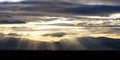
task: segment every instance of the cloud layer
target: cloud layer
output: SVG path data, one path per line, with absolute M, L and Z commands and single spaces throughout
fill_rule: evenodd
M 101 4 L 114 5 L 120 5 L 119 2 L 120 4 L 120 0 L 26 0 L 29 1 L 58 1 L 56 2 L 60 1 L 69 2 L 75 3 L 88 4 Z
M 62 12 L 67 13 L 77 14 L 82 15 L 107 15 L 115 13 L 119 13 L 120 11 L 120 6 L 112 6 L 98 5 L 93 5 L 89 6 L 91 5 L 87 5 L 85 6 L 72 8 L 67 8 L 62 10 Z
M 74 0 L 76 1 L 70 0 L 62 0 L 55 2 L 56 0 L 55 1 L 51 0 L 48 1 L 52 1 L 54 2 L 49 2 L 46 0 L 48 2 L 37 2 L 29 4 L 27 5 L 29 6 L 21 6 L 23 5 L 15 6 L 4 6 L 3 8 L 1 4 L 0 13 L 1 13 L 0 15 L 5 17 L 6 20 L 6 18 L 5 16 L 8 16 L 7 19 L 8 17 L 11 18 L 12 18 L 11 15 L 13 16 L 13 15 L 17 16 L 17 15 L 21 16 L 20 15 L 24 16 L 22 15 L 27 16 L 38 16 L 43 15 L 47 16 L 48 15 L 52 15 L 56 16 L 59 15 L 63 16 L 76 15 L 76 14 L 79 15 L 96 15 L 100 16 L 102 15 L 104 16 L 116 13 L 120 13 L 120 6 L 118 4 L 119 1 L 115 0 L 114 1 L 112 0 L 108 1 L 110 0 L 99 0 L 101 1 L 95 0 L 88 0 L 90 1 L 86 0 L 85 1 L 81 0 Z M 112 4 L 111 5 L 115 4 L 118 6 L 108 6 L 108 4 Z M 80 4 L 75 4 L 78 2 L 80 2 Z M 42 1 L 40 0 L 33 0 L 36 1 Z M 92 3 L 94 2 L 95 4 L 93 5 Z M 98 4 L 100 2 L 103 4 Z M 27 0 L 30 1 L 34 1 L 32 0 Z M 10 10 L 12 12 L 9 12 Z M 76 3 L 74 3 L 75 1 Z M 7 10 L 8 12 L 6 12 Z M 2 16 L 1 18 L 3 18 Z M 62 1 L 64 2 L 61 2 Z M 69 2 L 71 3 L 68 3 Z M 15 11 L 17 12 L 14 12 Z

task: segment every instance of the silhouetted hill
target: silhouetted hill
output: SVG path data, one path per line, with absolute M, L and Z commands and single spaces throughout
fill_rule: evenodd
M 120 50 L 120 39 L 115 39 L 103 37 L 79 37 L 74 40 L 68 39 L 63 39 L 57 42 L 49 42 L 39 41 L 24 39 L 17 38 L 11 37 L 4 37 L 6 35 L 0 34 L 0 37 L 1 37 L 3 38 L 0 38 L 0 45 L 0 50 Z

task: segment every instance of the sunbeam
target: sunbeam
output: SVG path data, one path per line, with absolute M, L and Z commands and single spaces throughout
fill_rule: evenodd
M 84 0 L 59 0 L 61 1 L 55 0 L 0 0 L 0 50 L 120 50 L 120 6 L 113 6 L 107 4 L 108 2 L 105 2 L 107 5 L 99 5 L 100 2 L 97 0 L 96 1 L 98 4 L 97 6 L 95 2 L 92 4 L 91 1 L 95 1 L 96 0 L 85 0 L 86 2 L 86 4 L 82 2 Z M 80 2 L 80 4 L 78 3 L 73 2 L 75 1 Z M 114 0 L 114 1 L 118 2 L 120 2 L 118 0 Z M 112 4 L 113 0 L 108 0 L 111 1 Z M 71 1 L 72 2 L 67 2 L 67 1 Z M 104 0 L 99 0 L 102 1 Z

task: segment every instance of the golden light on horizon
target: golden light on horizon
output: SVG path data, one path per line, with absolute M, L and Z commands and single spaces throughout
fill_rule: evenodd
M 30 40 L 39 41 L 50 42 L 54 42 L 59 41 L 65 38 L 71 39 L 71 38 L 75 39 L 73 38 L 80 37 L 87 37 L 85 36 L 89 37 L 87 36 L 94 37 L 101 37 L 116 38 L 114 39 L 120 38 L 119 32 L 119 28 L 117 26 L 118 30 L 115 29 L 117 28 L 111 27 L 104 27 L 104 26 L 105 25 L 105 26 L 108 25 L 108 22 L 113 23 L 113 25 L 115 24 L 119 24 L 119 22 L 115 21 L 116 22 L 110 21 L 106 20 L 108 21 L 99 20 L 95 21 L 94 20 L 90 21 L 86 20 L 76 20 L 78 19 L 72 20 L 67 20 L 63 18 L 60 18 L 60 19 L 48 21 L 42 21 L 44 20 L 38 21 L 34 21 L 28 22 L 21 24 L 0 24 L 0 32 L 5 34 L 8 35 L 11 33 L 13 33 L 13 36 L 11 37 L 24 38 Z M 56 35 L 58 34 L 52 34 L 55 33 L 60 33 L 58 32 L 63 32 L 64 34 L 64 35 L 60 37 L 58 36 Z M 96 26 L 98 25 L 103 27 L 84 27 L 84 24 L 86 26 L 91 25 L 92 23 L 92 26 Z M 42 36 L 45 35 L 48 34 L 47 36 Z M 74 24 L 79 24 L 77 25 Z M 113 31 L 116 30 L 115 32 Z M 118 32 L 117 34 L 115 33 Z M 83 26 L 81 26 L 82 24 Z M 112 30 L 112 34 L 111 32 Z M 60 20 L 61 19 L 63 20 Z
M 120 13 L 116 13 L 118 14 L 111 14 L 110 17 L 119 18 L 120 17 Z

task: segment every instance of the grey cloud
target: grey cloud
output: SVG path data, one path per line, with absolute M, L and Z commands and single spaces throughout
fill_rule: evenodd
M 80 7 L 66 8 L 62 10 L 58 10 L 62 13 L 68 13 L 82 15 L 97 15 L 101 16 L 104 15 L 102 16 L 107 15 L 109 15 L 115 13 L 120 13 L 120 6 L 113 6 L 99 5 L 88 5 Z
M 105 16 L 115 13 L 119 13 L 120 11 L 120 6 L 113 6 L 109 5 L 111 6 L 107 5 L 103 5 L 105 4 L 101 5 L 96 5 L 98 4 L 93 5 L 85 5 L 88 4 L 87 2 L 90 2 L 94 1 L 92 2 L 97 2 L 97 1 L 99 2 L 97 3 L 102 2 L 107 4 L 107 2 L 105 1 L 109 1 L 107 0 L 103 0 L 99 1 L 98 0 L 93 0 L 87 1 L 88 0 L 82 1 L 84 0 L 79 0 L 77 1 L 81 1 L 81 2 L 81 4 L 74 4 L 70 2 L 69 3 L 59 2 L 51 2 L 53 3 L 49 2 L 42 2 L 43 4 L 42 5 L 44 6 L 40 6 L 42 4 L 39 2 L 38 1 L 39 5 L 39 6 L 35 5 L 37 7 L 31 6 L 33 7 L 27 7 L 21 8 L 21 10 L 28 11 L 40 11 L 41 12 L 42 11 L 47 13 L 48 12 L 53 14 L 46 14 L 49 15 L 57 14 L 61 14 L 66 15 L 64 14 L 75 15 L 73 14 L 77 15 L 75 14 L 80 15 L 92 15 Z M 86 2 L 84 5 L 82 2 Z M 41 8 L 45 7 L 44 8 L 44 9 Z M 77 0 L 75 1 L 76 3 Z M 110 1 L 108 2 L 109 3 L 110 3 Z M 70 0 L 72 1 L 74 0 Z M 48 5 L 49 3 L 49 7 Z
M 47 36 L 58 37 L 62 37 L 66 35 L 66 33 L 62 32 L 57 32 L 57 33 L 45 34 L 42 36 Z
M 120 4 L 120 0 L 25 0 L 28 1 L 54 1 L 55 3 L 55 1 L 59 2 L 60 1 L 69 2 L 76 3 L 89 4 L 101 4 L 114 5 L 120 5 L 119 2 Z
M 10 33 L 6 35 L 10 36 L 19 36 L 19 34 L 15 33 Z
M 120 0 L 66 0 L 68 1 L 77 3 L 90 4 L 97 4 L 95 5 L 100 4 L 102 4 L 107 5 L 105 4 L 110 5 L 119 5 L 120 1 Z
M 0 24 L 23 24 L 27 22 L 20 20 L 0 20 Z
M 80 15 L 97 15 L 104 16 L 109 15 L 115 13 L 119 13 L 120 11 L 120 6 L 116 6 L 100 5 L 89 5 L 79 4 L 75 4 L 67 2 L 62 2 L 58 1 L 60 2 L 39 2 L 31 3 L 31 5 L 29 6 L 25 6 L 23 7 L 22 5 L 18 7 L 12 6 L 13 10 L 11 10 L 9 11 L 14 11 L 14 10 L 19 11 L 24 11 L 24 13 L 12 13 L 14 12 L 10 13 L 4 12 L 4 13 L 2 12 L 0 15 L 3 16 L 9 16 L 6 18 L 10 17 L 8 18 L 12 18 L 11 15 L 14 16 L 24 16 L 22 15 L 27 16 L 45 16 L 43 15 L 48 16 L 64 16 L 77 15 L 75 14 Z M 0 10 L 1 10 L 1 11 L 9 9 L 8 10 L 11 8 L 11 6 L 9 7 L 4 6 L 4 9 L 2 6 Z M 97 0 L 89 0 L 92 1 L 99 1 Z M 103 1 L 109 1 L 107 0 L 100 0 Z M 79 0 L 77 1 L 81 1 L 83 0 Z M 86 2 L 88 1 L 86 0 L 85 0 Z M 34 0 L 30 0 L 32 1 Z M 37 0 L 39 1 L 41 0 Z M 70 0 L 72 1 L 74 0 Z

